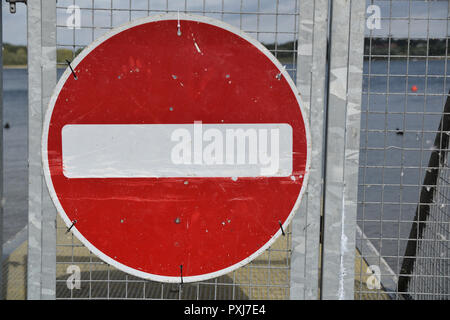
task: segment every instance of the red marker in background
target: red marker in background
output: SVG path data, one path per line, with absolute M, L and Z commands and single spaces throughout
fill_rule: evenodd
M 416 85 L 413 85 L 411 88 L 411 89 L 413 92 L 417 92 L 418 89 Z

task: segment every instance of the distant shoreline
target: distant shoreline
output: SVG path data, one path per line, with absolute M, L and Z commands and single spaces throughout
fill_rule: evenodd
M 3 65 L 3 69 L 26 69 L 27 67 L 27 65 Z
M 3 65 L 3 69 L 27 69 L 27 65 Z M 57 66 L 57 69 L 65 69 L 66 67 Z
M 425 57 L 420 57 L 413 56 L 411 57 L 391 55 L 390 57 L 383 55 L 375 55 L 369 56 L 365 54 L 364 56 L 364 60 L 368 61 L 369 60 L 389 60 L 393 61 L 398 60 L 407 61 L 405 60 L 414 61 L 423 61 L 428 60 L 428 61 L 432 60 L 435 61 L 446 60 L 446 58 L 444 57 L 435 57 L 431 56 Z

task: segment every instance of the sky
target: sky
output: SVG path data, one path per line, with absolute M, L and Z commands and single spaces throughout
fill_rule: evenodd
M 375 37 L 385 37 L 389 34 L 396 38 L 403 38 L 408 37 L 408 32 L 411 38 L 424 38 L 428 36 L 434 38 L 446 38 L 450 32 L 450 27 L 447 19 L 449 15 L 449 0 L 416 0 L 412 1 L 406 0 L 366 0 L 367 5 L 375 5 L 379 7 L 381 18 L 379 28 L 370 30 L 366 26 L 366 34 L 372 33 Z M 224 10 L 227 14 L 214 13 L 207 15 L 214 18 L 221 19 L 248 32 L 263 43 L 284 42 L 292 41 L 296 27 L 294 15 L 288 15 L 296 11 L 294 0 L 279 0 L 278 11 L 281 15 L 277 16 L 269 13 L 274 13 L 276 9 L 276 1 L 270 0 L 260 0 L 259 12 L 267 13 L 259 16 L 259 22 L 256 15 L 246 15 L 232 14 L 232 12 L 258 12 L 257 0 L 224 0 Z M 128 10 L 121 11 L 97 10 L 92 15 L 92 0 L 58 0 L 58 44 L 73 44 L 75 38 L 76 46 L 85 46 L 107 31 L 105 27 L 121 25 L 129 20 L 131 14 Z M 9 12 L 9 5 L 4 0 L 0 0 L 3 6 L 3 42 L 26 45 L 26 19 L 27 11 L 25 4 L 17 3 L 17 11 L 14 15 Z M 166 10 L 167 0 L 132 0 L 131 19 L 147 16 L 147 6 L 150 1 L 152 10 Z M 187 0 L 187 9 L 201 11 L 205 2 L 205 11 L 212 11 L 221 12 L 223 0 Z M 77 30 L 65 28 L 66 22 L 72 12 L 67 12 L 67 8 L 74 4 L 81 8 L 80 14 L 82 28 Z M 130 1 L 126 0 L 94 0 L 94 9 L 110 9 L 112 2 L 113 8 L 128 9 Z M 170 0 L 167 5 L 169 10 L 184 10 L 185 0 Z M 281 32 L 277 36 L 273 33 L 276 29 Z M 372 16 L 373 12 L 366 13 L 366 17 Z M 425 19 L 429 16 L 433 18 L 429 22 Z M 411 15 L 412 19 L 408 22 L 407 16 Z M 256 34 L 258 24 L 260 33 Z

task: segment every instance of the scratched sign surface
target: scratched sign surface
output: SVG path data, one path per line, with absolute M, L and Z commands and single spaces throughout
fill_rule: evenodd
M 113 30 L 84 49 L 60 79 L 46 114 L 42 144 L 44 171 L 50 193 L 59 213 L 71 231 L 95 254 L 111 265 L 138 277 L 165 282 L 189 282 L 209 279 L 229 272 L 249 262 L 270 246 L 284 231 L 298 207 L 306 183 L 309 160 L 309 132 L 302 112 L 300 96 L 284 68 L 261 44 L 233 27 L 209 18 L 175 14 L 150 17 L 132 22 Z

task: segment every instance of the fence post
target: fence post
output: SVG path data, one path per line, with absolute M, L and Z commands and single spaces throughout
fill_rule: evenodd
M 27 272 L 27 299 L 51 299 L 55 297 L 56 272 L 56 214 L 47 190 L 43 176 L 41 156 L 41 143 L 43 118 L 52 90 L 56 83 L 56 0 L 44 0 L 42 1 L 29 1 L 27 10 L 28 36 L 28 95 L 29 103 L 28 126 L 28 157 L 29 169 L 28 176 L 29 180 L 28 191 L 28 249 Z
M 322 209 L 323 180 L 322 171 L 323 162 L 322 157 L 324 118 L 326 54 L 328 23 L 328 0 L 301 1 L 299 10 L 298 58 L 297 63 L 297 86 L 301 95 L 310 126 L 312 152 L 308 186 L 303 198 L 299 211 L 295 216 L 292 222 L 292 245 L 290 299 L 302 300 L 318 299 L 320 240 L 320 217 Z
M 42 268 L 41 299 L 55 299 L 56 295 L 56 209 L 50 197 L 44 178 L 42 184 L 43 193 L 42 214 L 42 244 L 43 248 L 42 255 Z M 42 3 L 42 104 L 42 117 L 43 119 L 57 81 L 57 61 L 56 44 L 56 0 L 43 0 Z M 41 146 L 41 140 L 38 145 Z
M 353 299 L 354 285 L 355 236 L 356 224 L 360 125 L 364 32 L 365 1 L 357 0 L 336 0 L 331 2 L 331 22 L 329 66 L 329 84 L 327 118 L 325 175 L 324 216 L 323 234 L 324 238 L 322 258 L 321 298 L 326 299 Z
M 42 193 L 41 156 L 39 139 L 39 135 L 41 130 L 42 114 L 41 83 L 41 29 L 40 25 L 41 21 L 41 4 L 37 1 L 30 1 L 27 8 L 27 13 L 28 69 L 28 181 L 28 246 L 27 269 L 27 299 L 40 299 L 41 279 L 41 217 L 42 209 L 41 205 Z
M 0 56 L 0 122 L 1 126 L 0 135 L 1 146 L 0 153 L 0 177 L 1 175 L 0 184 L 0 237 L 0 257 L 3 258 L 3 202 L 4 204 L 3 195 L 3 146 L 4 148 L 3 139 L 3 78 L 3 61 L 2 54 L 3 50 L 2 33 L 2 5 L 0 2 L 0 41 L 1 45 Z M 0 288 L 3 288 L 3 276 L 2 259 L 0 262 Z M 3 298 L 3 290 L 0 290 L 0 300 L 4 299 Z

